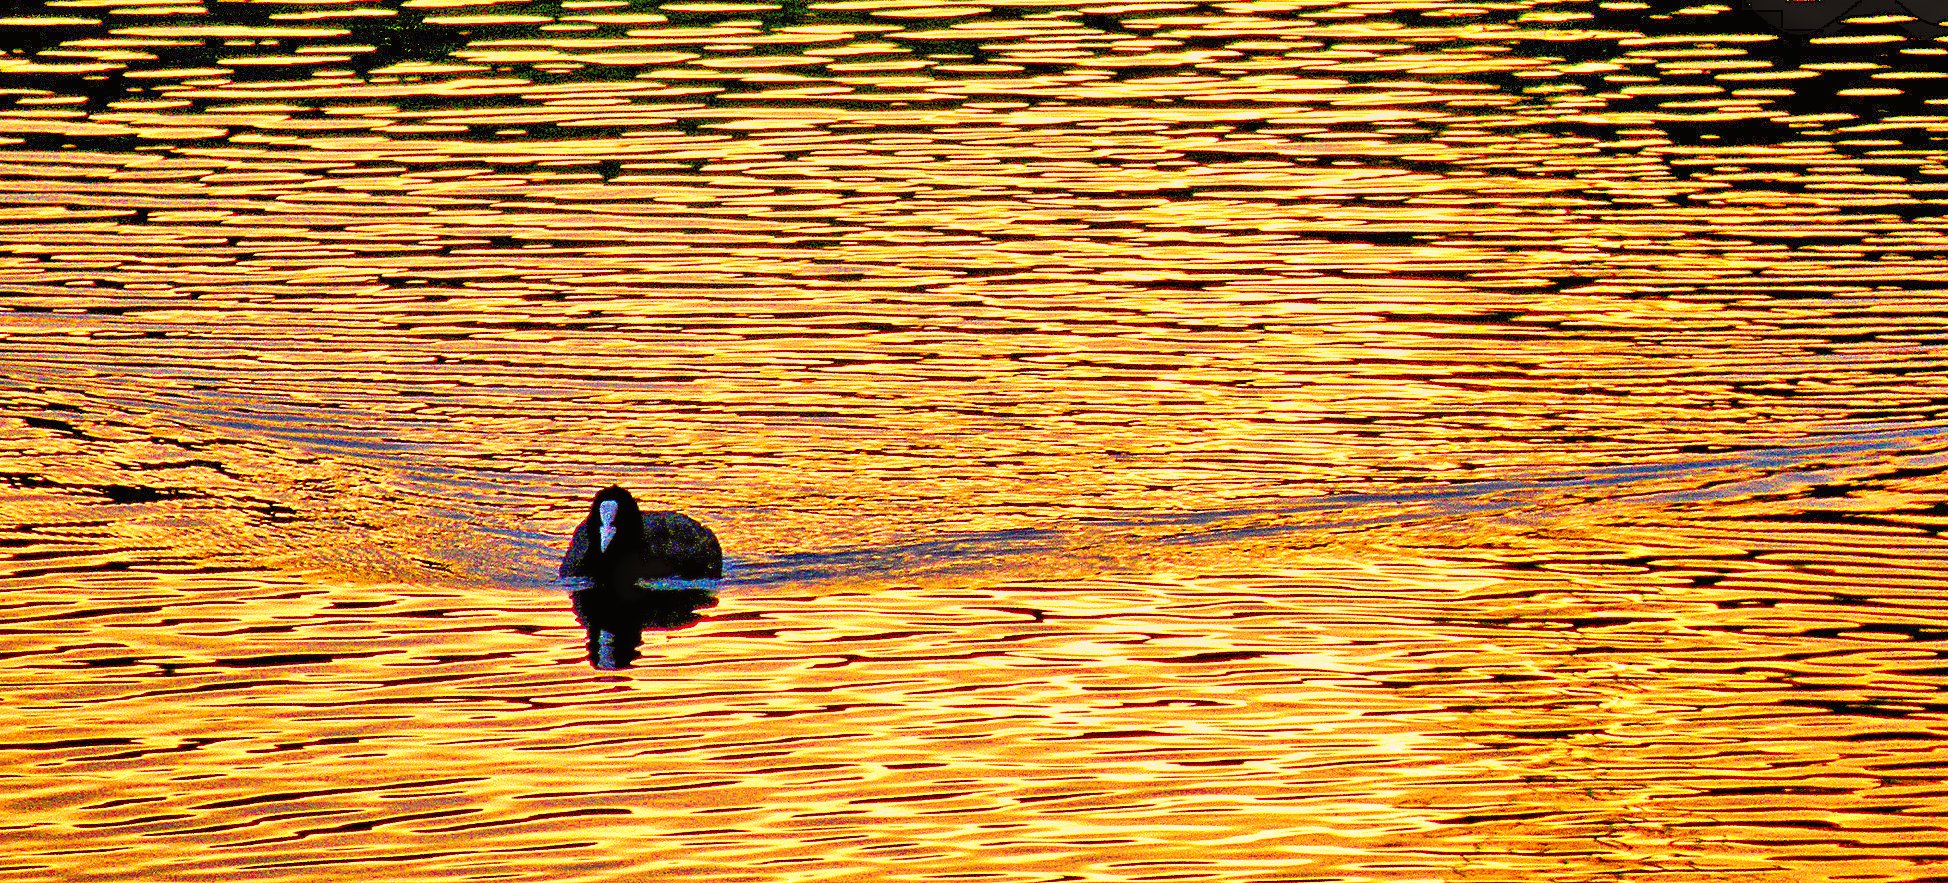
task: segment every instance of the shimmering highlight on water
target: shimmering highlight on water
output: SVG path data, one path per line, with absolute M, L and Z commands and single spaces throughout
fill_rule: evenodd
M 1943 102 L 1944 42 L 1887 15 L 1785 40 L 1738 7 L 1616 3 L 1046 2 L 95 3 L 32 1 L 0 21 L 0 871 L 10 880 L 1522 880 L 1936 880 L 1944 871 L 1944 516 Z M 646 634 L 633 667 L 595 671 L 552 564 L 593 489 L 615 481 L 712 525 L 730 554 L 727 578 L 693 624 Z

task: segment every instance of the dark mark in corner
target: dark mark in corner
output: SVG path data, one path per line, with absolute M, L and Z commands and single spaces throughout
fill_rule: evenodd
M 118 504 L 127 504 L 156 501 L 161 499 L 184 496 L 181 491 L 170 489 L 161 489 L 143 486 L 112 484 L 99 487 L 101 492 L 108 496 L 111 501 Z
M 57 486 L 55 482 L 42 476 L 26 473 L 10 473 L 0 473 L 0 484 L 5 484 L 16 488 L 49 487 Z
M 59 432 L 83 439 L 90 438 L 87 434 L 71 423 L 57 419 L 33 416 L 20 416 L 19 418 L 29 426 Z

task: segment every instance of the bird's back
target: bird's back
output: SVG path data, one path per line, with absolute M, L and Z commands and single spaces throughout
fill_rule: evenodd
M 722 552 L 715 534 L 693 518 L 674 511 L 655 511 L 643 513 L 645 577 L 652 578 L 672 575 L 686 579 L 720 578 L 722 573 Z

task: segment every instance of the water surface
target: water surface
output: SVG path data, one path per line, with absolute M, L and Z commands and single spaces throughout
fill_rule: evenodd
M 41 3 L 0 22 L 0 870 L 11 880 L 1522 880 L 1936 880 L 1948 863 L 1943 656 L 1948 388 L 1943 376 L 1944 43 L 1885 15 L 1786 40 L 1740 7 L 1571 2 L 918 3 Z M 731 556 L 716 602 L 685 627 L 647 633 L 631 668 L 597 671 L 552 565 L 593 490 L 613 481 L 711 524 Z

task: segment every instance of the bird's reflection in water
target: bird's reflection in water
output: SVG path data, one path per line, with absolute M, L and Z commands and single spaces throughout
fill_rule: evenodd
M 682 628 L 700 620 L 696 611 L 717 604 L 716 593 L 700 588 L 645 588 L 635 585 L 592 584 L 571 594 L 572 607 L 577 618 L 587 631 L 587 652 L 590 663 L 597 669 L 610 670 L 625 668 L 637 657 L 644 631 Z

